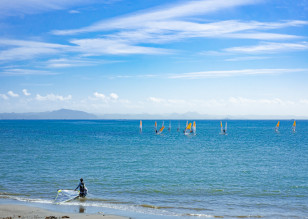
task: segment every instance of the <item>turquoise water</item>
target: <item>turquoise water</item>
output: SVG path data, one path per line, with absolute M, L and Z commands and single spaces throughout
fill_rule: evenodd
M 86 200 L 74 200 L 63 205 L 78 205 L 123 210 L 132 212 L 156 216 L 173 216 L 186 217 L 190 216 L 219 217 L 230 217 L 307 218 L 308 208 L 308 121 L 297 121 L 297 130 L 294 134 L 291 129 L 292 121 L 281 121 L 279 134 L 273 131 L 277 121 L 232 121 L 228 122 L 228 135 L 220 135 L 220 121 L 197 121 L 197 136 L 185 136 L 182 131 L 187 121 L 180 121 L 182 132 L 177 132 L 178 121 L 172 121 L 172 128 L 170 132 L 165 129 L 162 135 L 154 135 L 154 121 L 143 121 L 143 132 L 139 133 L 139 121 L 0 121 L 0 175 L 1 179 L 0 190 L 0 199 L 13 199 L 29 203 L 33 202 L 52 205 L 57 189 L 74 189 L 78 184 L 79 178 L 83 177 L 89 192 Z M 158 121 L 159 127 L 163 121 Z M 169 121 L 164 122 L 168 127 Z

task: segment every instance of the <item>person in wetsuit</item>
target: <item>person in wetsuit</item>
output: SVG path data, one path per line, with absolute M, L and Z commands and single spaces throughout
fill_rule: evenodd
M 79 194 L 80 197 L 85 197 L 87 195 L 87 191 L 88 191 L 83 181 L 83 177 L 82 179 L 81 177 L 80 182 L 76 189 L 75 190 L 75 191 L 79 188 L 80 193 Z

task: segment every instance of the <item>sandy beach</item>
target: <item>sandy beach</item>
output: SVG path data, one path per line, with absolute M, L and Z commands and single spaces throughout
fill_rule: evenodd
M 106 215 L 103 213 L 98 212 L 97 214 L 90 214 L 82 213 L 78 214 L 72 213 L 67 213 L 51 211 L 35 207 L 20 205 L 14 205 L 8 204 L 10 205 L 0 205 L 0 219 L 8 219 L 21 218 L 28 219 L 32 218 L 39 219 L 43 218 L 44 219 L 50 219 L 69 218 L 80 219 L 84 218 L 89 219 L 128 219 L 128 217 L 117 216 L 113 215 Z

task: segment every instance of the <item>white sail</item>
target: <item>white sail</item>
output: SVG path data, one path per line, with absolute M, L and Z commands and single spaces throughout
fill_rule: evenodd
M 171 131 L 171 121 L 169 121 L 169 131 Z

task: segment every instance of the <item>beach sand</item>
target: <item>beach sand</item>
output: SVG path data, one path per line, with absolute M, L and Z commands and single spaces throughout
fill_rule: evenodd
M 60 219 L 65 218 L 82 219 L 86 218 L 87 219 L 128 219 L 128 217 L 117 216 L 113 215 L 106 215 L 103 213 L 93 214 L 79 213 L 81 214 L 71 213 L 66 213 L 51 211 L 35 207 L 20 205 L 14 205 L 8 204 L 10 205 L 0 205 L 0 219 L 16 219 L 14 218 L 28 219 L 32 218 L 39 219 L 43 218 L 44 219 Z

